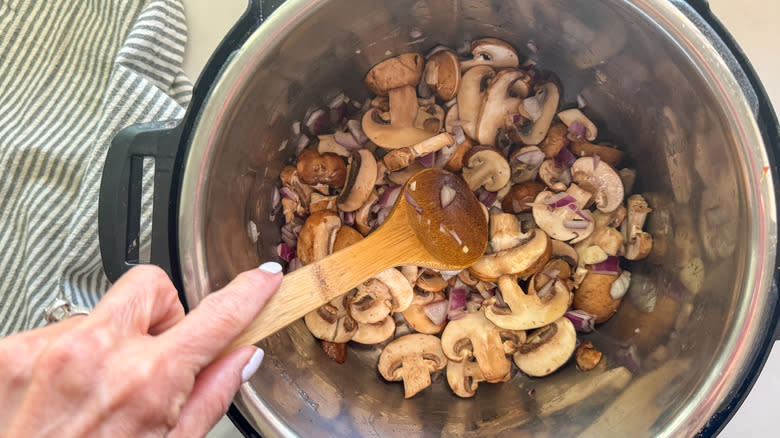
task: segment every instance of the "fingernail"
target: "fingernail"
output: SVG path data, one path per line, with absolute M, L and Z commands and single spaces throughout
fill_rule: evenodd
M 243 368 L 241 374 L 242 382 L 247 382 L 257 370 L 261 364 L 264 357 L 264 352 L 261 348 L 257 348 L 252 356 Z
M 282 271 L 282 267 L 279 263 L 275 262 L 265 262 L 258 267 L 258 269 L 271 274 L 276 274 Z

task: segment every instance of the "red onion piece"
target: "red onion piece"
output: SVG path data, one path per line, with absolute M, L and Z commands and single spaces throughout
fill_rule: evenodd
M 577 158 L 567 147 L 563 147 L 560 151 L 554 158 L 554 164 L 559 168 L 564 166 L 571 167 Z
M 591 265 L 591 272 L 598 274 L 614 275 L 618 275 L 619 267 L 619 258 L 616 256 L 609 256 L 605 261 Z
M 324 134 L 326 127 L 328 123 L 328 114 L 322 109 L 316 109 L 309 114 L 304 120 L 304 124 L 309 130 L 313 135 L 319 135 Z
M 496 295 L 496 290 L 497 289 L 493 288 L 492 289 L 488 289 L 482 290 L 478 289 L 479 294 L 485 299 L 487 299 L 491 298 Z
M 285 261 L 289 262 L 296 257 L 296 252 L 294 248 L 283 242 L 278 244 L 276 249 L 277 251 L 277 255 Z
M 466 304 L 466 297 L 467 291 L 464 289 L 458 288 L 454 288 L 450 290 L 449 297 L 449 306 L 448 311 L 454 311 L 460 309 L 464 309 Z
M 272 192 L 272 199 L 271 206 L 273 210 L 276 210 L 278 206 L 279 208 L 281 197 L 280 190 L 278 187 L 274 187 L 273 191 Z
M 577 100 L 578 108 L 582 109 L 586 107 L 587 106 L 587 102 L 583 96 L 581 95 L 583 94 L 577 94 L 576 98 Z
M 456 145 L 460 145 L 464 143 L 466 140 L 465 132 L 461 126 L 454 126 L 453 133 L 453 138 L 456 144 Z
M 280 189 L 280 193 L 283 198 L 290 199 L 294 201 L 298 201 L 298 197 L 296 193 L 290 188 L 286 186 L 284 186 Z
M 447 317 L 448 320 L 456 320 L 461 318 L 467 315 L 468 311 L 464 309 L 459 309 L 459 310 L 448 312 Z
M 303 266 L 299 259 L 295 256 L 288 264 L 287 274 L 288 273 L 290 273 L 302 267 Z
M 575 328 L 576 332 L 588 333 L 592 332 L 595 328 L 595 316 L 581 310 L 569 310 L 563 315 L 571 321 Z
M 595 171 L 597 168 L 601 160 L 599 155 L 597 154 L 595 154 L 592 156 L 593 160 L 593 170 Z
M 470 293 L 468 296 L 467 303 L 472 302 L 477 304 L 481 304 L 484 302 L 485 298 L 481 295 L 478 293 Z
M 536 292 L 537 297 L 539 298 L 543 298 L 551 293 L 555 282 L 555 280 L 551 280 L 546 282 L 544 286 Z
M 434 167 L 436 160 L 436 153 L 434 152 L 419 157 L 419 161 L 423 166 L 427 168 L 431 168 Z
M 349 131 L 358 143 L 362 145 L 366 143 L 368 139 L 362 128 L 361 122 L 357 120 L 348 120 L 347 125 Z
M 356 212 L 346 212 L 339 210 L 339 215 L 342 221 L 343 225 L 345 225 L 349 226 L 354 225 L 356 217 Z
M 546 205 L 553 208 L 557 208 L 570 205 L 575 203 L 576 199 L 567 193 L 565 192 L 559 192 L 549 197 L 544 201 Z
M 375 204 L 379 206 L 378 211 L 386 207 L 394 205 L 399 195 L 402 186 L 398 185 L 392 185 L 388 186 L 379 198 L 377 204 Z
M 589 222 L 593 222 L 594 220 L 591 211 L 586 209 L 585 210 L 581 210 L 575 206 L 577 205 L 572 203 L 566 206 L 571 209 L 573 211 L 579 216 L 585 220 Z
M 616 362 L 625 367 L 630 371 L 635 374 L 639 372 L 641 366 L 639 354 L 636 345 L 629 343 L 618 348 L 615 354 L 615 358 Z
M 299 135 L 301 132 L 301 122 L 299 121 L 297 121 L 292 124 L 292 131 L 295 136 Z
M 335 125 L 340 125 L 342 120 L 346 117 L 347 111 L 347 107 L 346 98 L 343 93 L 339 93 L 328 105 L 330 112 L 330 122 Z
M 447 319 L 448 311 L 448 304 L 447 300 L 437 300 L 424 305 L 423 310 L 426 316 L 436 325 L 443 323 Z
M 392 209 L 392 205 L 381 209 L 377 212 L 377 216 L 375 221 L 375 225 L 378 226 L 384 223 L 385 219 L 386 220 L 390 213 Z
M 301 134 L 298 138 L 296 142 L 296 154 L 299 154 L 298 155 L 308 146 L 310 142 L 310 138 L 306 135 L 305 134 Z
M 526 164 L 530 166 L 538 166 L 544 161 L 545 157 L 544 153 L 540 149 L 531 149 L 518 154 L 513 157 L 513 160 Z
M 297 242 L 300 231 L 303 226 L 290 222 L 292 223 L 285 224 L 281 229 L 281 237 L 283 242 L 294 249 L 297 245 Z
M 488 191 L 484 189 L 479 189 L 475 194 L 480 202 L 482 202 L 485 206 L 490 207 L 493 205 L 497 198 L 497 192 Z
M 586 137 L 586 129 L 585 125 L 578 121 L 573 121 L 568 127 L 568 131 L 567 136 L 570 140 L 575 141 L 585 141 Z
M 334 138 L 335 142 L 349 150 L 356 150 L 361 149 L 362 146 L 355 139 L 352 134 L 341 131 L 334 133 Z
M 563 226 L 568 229 L 573 230 L 582 230 L 587 229 L 590 223 L 584 220 L 563 220 Z

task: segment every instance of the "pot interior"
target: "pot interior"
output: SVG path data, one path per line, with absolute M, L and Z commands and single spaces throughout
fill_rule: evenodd
M 432 387 L 405 401 L 401 384 L 384 382 L 375 368 L 381 348 L 351 344 L 345 365 L 329 361 L 301 321 L 263 341 L 265 363 L 236 399 L 242 411 L 264 436 L 531 436 L 644 436 L 696 432 L 723 399 L 710 389 L 736 355 L 750 356 L 750 351 L 735 350 L 737 333 L 754 333 L 750 318 L 759 318 L 764 270 L 774 262 L 774 249 L 763 246 L 772 227 L 761 218 L 760 208 L 765 201 L 755 187 L 755 168 L 766 161 L 760 140 L 747 145 L 756 128 L 751 124 L 734 131 L 749 114 L 739 113 L 746 105 L 727 90 L 736 82 L 718 61 L 707 58 L 707 45 L 696 58 L 690 30 L 679 29 L 685 18 L 671 5 L 653 1 L 473 0 L 336 0 L 319 2 L 292 1 L 282 7 L 234 57 L 213 93 L 195 131 L 185 173 L 185 191 L 196 193 L 191 210 L 183 211 L 179 236 L 186 291 L 190 304 L 227 283 L 236 273 L 275 258 L 282 215 L 272 218 L 271 201 L 281 168 L 295 158 L 295 146 L 280 147 L 291 135 L 291 124 L 339 92 L 359 101 L 369 96 L 361 80 L 371 66 L 387 56 L 412 51 L 426 52 L 438 43 L 457 48 L 478 37 L 497 37 L 512 43 L 524 59 L 533 59 L 539 68 L 554 71 L 563 83 L 562 105 L 576 107 L 578 95 L 587 103 L 583 111 L 599 126 L 599 138 L 610 140 L 628 152 L 622 166 L 637 169 L 636 193 L 647 193 L 653 212 L 646 227 L 655 237 L 655 249 L 650 259 L 632 265 L 633 287 L 615 317 L 585 337 L 606 354 L 601 366 L 591 372 L 578 371 L 572 363 L 547 378 L 532 378 L 518 374 L 504 384 L 480 384 L 474 399 L 460 399 L 451 392 L 442 373 L 435 377 Z M 639 370 L 627 381 L 608 373 L 633 353 L 639 358 Z M 693 291 L 680 274 L 698 262 L 705 273 L 700 290 Z M 691 418 L 696 408 L 705 418 Z

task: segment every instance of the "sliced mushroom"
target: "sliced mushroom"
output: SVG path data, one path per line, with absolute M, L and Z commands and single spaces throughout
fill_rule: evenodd
M 446 319 L 439 324 L 435 324 L 425 313 L 424 306 L 432 302 L 441 301 L 446 299 L 445 295 L 441 292 L 425 292 L 415 291 L 413 302 L 407 309 L 402 312 L 405 320 L 412 328 L 418 332 L 426 334 L 436 334 L 441 332 L 447 324 Z
M 462 128 L 468 137 L 474 139 L 476 138 L 476 126 L 482 105 L 489 83 L 496 74 L 492 68 L 487 66 L 478 66 L 466 72 L 463 76 L 458 97 L 458 110 Z
M 477 66 L 490 66 L 496 68 L 516 68 L 519 64 L 519 58 L 514 48 L 509 44 L 499 39 L 493 38 L 484 38 L 473 41 L 471 51 L 473 58 L 470 60 L 462 61 L 460 65 L 462 70 L 467 70 Z
M 444 101 L 449 101 L 457 96 L 461 78 L 461 69 L 459 61 L 455 52 L 447 49 L 436 52 L 428 57 L 424 70 L 423 81 L 433 90 L 437 97 Z
M 309 210 L 311 214 L 321 211 L 325 210 L 335 212 L 337 211 L 336 206 L 337 195 L 329 196 L 325 196 L 317 192 L 313 192 L 311 196 Z
M 424 66 L 424 60 L 421 54 L 417 53 L 406 53 L 385 60 L 374 66 L 367 74 L 363 82 L 376 94 L 382 96 L 388 95 L 390 90 L 410 85 L 415 85 L 420 81 Z
M 350 154 L 349 150 L 340 144 L 335 141 L 333 133 L 329 135 L 322 135 L 318 136 L 319 141 L 317 147 L 317 152 L 322 155 L 328 153 L 334 154 L 343 157 L 348 158 Z
M 539 178 L 552 190 L 556 192 L 561 192 L 567 189 L 572 180 L 570 169 L 564 164 L 560 164 L 553 159 L 546 159 L 539 168 Z
M 623 157 L 623 152 L 618 149 L 609 143 L 599 144 L 594 144 L 580 141 L 576 141 L 571 143 L 570 149 L 573 154 L 578 157 L 591 156 L 599 156 L 600 160 L 614 167 L 618 166 Z
M 496 143 L 496 137 L 499 129 L 507 124 L 508 116 L 518 113 L 518 108 L 521 102 L 521 99 L 510 94 L 510 86 L 519 79 L 524 73 L 516 70 L 503 70 L 498 72 L 486 91 L 478 119 L 475 131 L 477 141 L 481 144 L 494 146 Z
M 327 304 L 305 315 L 304 321 L 311 334 L 319 339 L 335 343 L 344 343 L 349 341 L 357 329 L 357 324 L 347 313 L 344 303 L 344 297 L 338 297 Z
M 578 123 L 582 125 L 585 131 L 585 138 L 589 141 L 593 141 L 597 138 L 598 131 L 594 123 L 583 114 L 580 109 L 574 108 L 558 112 L 558 117 L 567 127 L 571 127 L 573 123 Z
M 496 299 L 489 299 L 484 304 L 486 317 L 499 327 L 512 330 L 526 330 L 540 327 L 549 324 L 564 315 L 569 306 L 570 296 L 570 291 L 562 281 L 555 279 L 552 285 L 546 291 L 546 295 L 540 297 L 536 292 L 529 289 L 528 294 L 517 284 L 516 277 L 507 275 L 499 278 L 498 285 L 503 298 L 504 304 L 500 304 Z
M 571 246 L 563 242 L 556 240 L 552 240 L 552 251 L 551 258 L 558 258 L 565 261 L 569 264 L 571 268 L 576 268 L 579 264 L 579 256 L 576 250 Z
M 502 200 L 502 210 L 509 213 L 518 214 L 531 211 L 534 200 L 545 188 L 541 183 L 534 181 L 527 181 L 513 186 Z
M 509 181 L 510 175 L 510 170 L 508 162 L 498 150 L 485 146 L 480 147 L 475 147 L 470 150 L 465 162 L 462 171 L 463 178 L 473 192 L 482 186 L 489 191 L 497 191 L 504 187 Z
M 624 257 L 629 260 L 639 260 L 648 256 L 653 246 L 653 238 L 649 233 L 642 231 L 647 215 L 653 210 L 649 208 L 646 200 L 639 194 L 631 195 L 627 200 L 627 215 L 623 227 L 621 227 L 622 235 L 625 241 Z
M 603 274 L 598 274 L 589 270 L 588 273 L 576 290 L 574 295 L 573 308 L 584 311 L 595 316 L 595 323 L 602 323 L 608 320 L 616 311 L 622 300 L 613 298 L 610 293 L 613 283 L 618 279 L 619 275 Z
M 404 148 L 396 149 L 391 151 L 383 157 L 383 162 L 389 171 L 396 171 L 407 167 L 417 158 L 438 151 L 447 146 L 453 145 L 455 142 L 451 135 L 445 132 L 429 138 L 413 146 Z
M 357 242 L 363 238 L 362 234 L 353 228 L 348 226 L 341 226 L 335 235 L 332 250 L 333 253 L 347 247 Z
M 515 216 L 509 214 L 491 215 L 490 236 L 491 248 L 494 252 L 485 254 L 469 268 L 472 274 L 479 279 L 486 281 L 496 281 L 500 276 L 512 274 L 522 276 L 533 274 L 542 268 L 550 258 L 551 250 L 550 238 L 541 229 L 534 229 L 525 234 L 521 232 L 520 225 Z M 500 232 L 502 238 L 496 238 Z M 495 223 L 500 220 L 500 224 Z
M 351 340 L 358 343 L 371 345 L 383 342 L 392 337 L 396 329 L 396 325 L 393 317 L 388 315 L 386 318 L 377 323 L 370 324 L 358 323 L 358 328 L 352 336 Z
M 536 86 L 536 94 L 530 97 L 524 99 L 521 107 L 531 121 L 517 130 L 518 140 L 527 145 L 537 145 L 542 142 L 547 135 L 553 119 L 557 110 L 559 98 L 559 91 L 557 86 L 552 81 L 544 84 Z
M 444 125 L 445 117 L 445 112 L 439 105 L 433 104 L 429 104 L 418 107 L 416 116 L 414 120 L 414 126 L 419 129 L 424 130 L 434 135 L 439 133 Z
M 460 361 L 467 360 L 472 357 L 476 359 L 485 380 L 494 383 L 506 379 L 511 369 L 511 362 L 505 355 L 503 342 L 501 336 L 501 329 L 488 320 L 481 311 L 467 313 L 464 317 L 449 322 L 442 333 L 441 338 L 441 345 L 444 353 L 450 361 Z
M 362 119 L 362 128 L 366 135 L 372 142 L 381 147 L 387 149 L 395 149 L 412 146 L 425 140 L 433 135 L 429 132 L 412 126 L 395 126 L 391 123 L 387 123 L 382 120 L 378 109 L 372 109 L 365 113 Z
M 299 155 L 297 163 L 297 174 L 301 181 L 306 184 L 317 184 L 322 183 L 327 184 L 332 187 L 341 187 L 344 183 L 346 176 L 346 166 L 342 158 L 335 154 L 328 153 L 322 154 L 312 149 L 306 149 Z
M 333 244 L 336 234 L 341 226 L 341 220 L 337 214 L 330 211 L 325 210 L 312 214 L 307 218 L 302 227 L 299 235 L 297 247 L 297 257 L 304 266 L 324 258 L 332 252 Z
M 550 127 L 546 136 L 539 145 L 540 148 L 546 158 L 552 158 L 558 155 L 564 147 L 565 148 L 569 144 L 569 140 L 567 136 L 568 130 L 566 125 L 554 121 Z
M 377 166 L 376 161 L 372 153 L 365 149 L 352 152 L 350 159 L 347 175 L 347 177 L 338 200 L 338 206 L 342 211 L 349 212 L 358 210 L 365 202 L 369 197 L 373 190 L 377 175 Z
M 414 285 L 424 291 L 431 292 L 439 292 L 444 290 L 448 285 L 447 281 L 437 272 L 426 268 L 418 277 Z
M 536 197 L 532 210 L 534 219 L 537 225 L 552 238 L 560 241 L 567 242 L 576 243 L 585 239 L 594 231 L 594 223 L 588 220 L 588 214 L 581 210 L 585 206 L 578 203 L 573 204 L 574 209 L 567 205 L 565 206 L 554 207 L 555 204 L 550 204 L 551 197 L 556 196 L 553 192 L 545 190 Z
M 378 370 L 385 380 L 392 381 L 404 380 L 405 398 L 409 398 L 431 385 L 430 373 L 444 368 L 447 364 L 447 359 L 442 350 L 439 338 L 429 335 L 416 333 L 403 336 L 392 341 L 386 346 L 380 355 L 378 365 Z
M 368 197 L 361 207 L 356 211 L 355 218 L 355 224 L 359 232 L 365 236 L 372 230 L 371 224 L 369 224 L 369 219 L 371 214 L 371 210 L 378 200 L 377 194 L 372 190 Z
M 624 196 L 624 189 L 622 181 L 616 171 L 609 165 L 603 161 L 595 162 L 593 157 L 583 157 L 576 160 L 571 168 L 572 177 L 573 181 L 577 183 L 583 188 L 593 194 L 595 203 L 597 209 L 605 213 L 612 212 L 622 204 Z
M 513 359 L 518 368 L 529 376 L 540 377 L 548 375 L 555 371 L 568 361 L 576 347 L 576 333 L 573 325 L 567 317 L 561 317 L 551 324 L 538 329 L 527 335 L 526 343 L 514 354 Z
M 464 398 L 468 398 L 475 395 L 479 382 L 486 381 L 477 361 L 472 359 L 465 359 L 460 361 L 448 361 L 446 372 L 448 384 L 454 393 L 458 396 Z
M 511 171 L 511 181 L 516 184 L 534 180 L 538 173 L 540 167 L 544 161 L 545 156 L 539 148 L 535 146 L 525 146 L 513 152 L 510 156 L 509 163 Z
M 350 301 L 348 308 L 350 314 L 358 323 L 378 323 L 392 312 L 401 312 L 407 309 L 412 302 L 414 295 L 411 285 L 403 274 L 395 268 L 390 268 L 381 272 L 357 287 L 357 294 Z

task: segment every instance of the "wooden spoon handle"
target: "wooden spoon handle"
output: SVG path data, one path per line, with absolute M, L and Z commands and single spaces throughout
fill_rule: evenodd
M 412 231 L 403 227 L 382 227 L 368 237 L 315 263 L 303 267 L 284 276 L 279 291 L 268 301 L 263 309 L 244 332 L 229 345 L 225 352 L 231 351 L 239 347 L 256 343 L 337 297 L 347 292 L 378 273 L 388 268 L 405 264 L 409 261 L 419 258 L 419 244 Z

